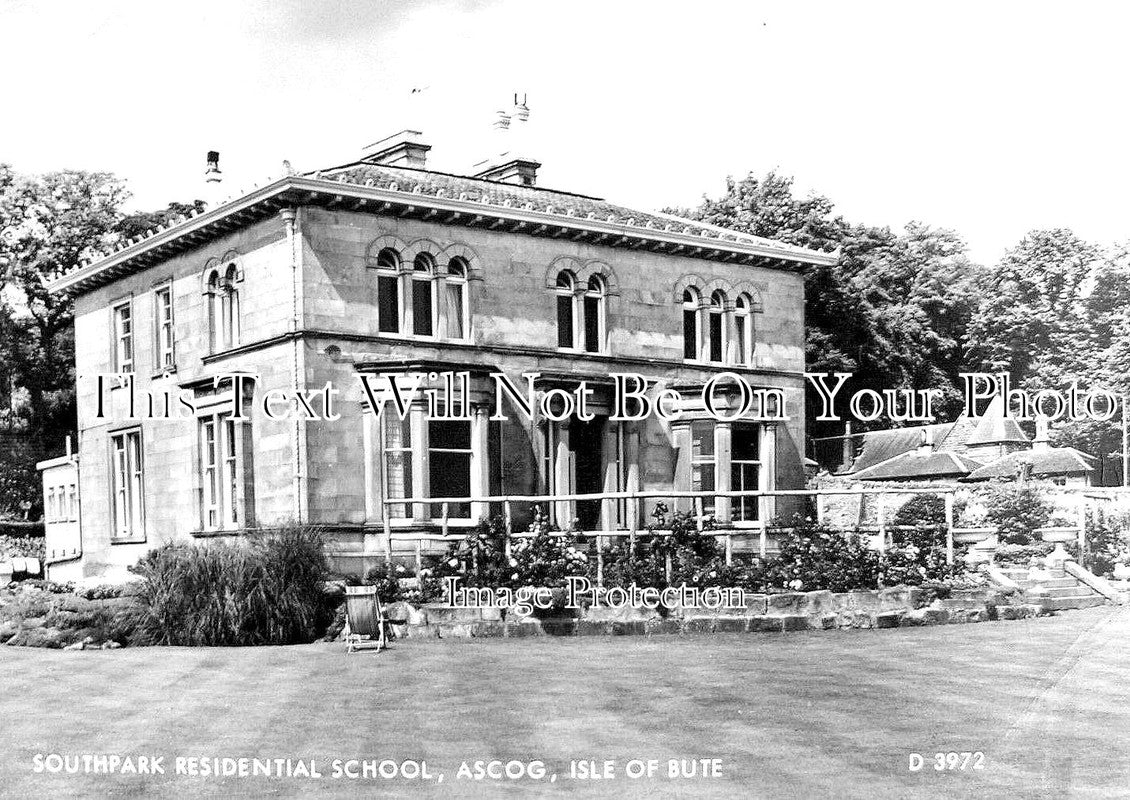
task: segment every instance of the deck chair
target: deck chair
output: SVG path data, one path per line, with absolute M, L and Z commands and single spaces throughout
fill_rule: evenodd
M 385 633 L 387 620 L 384 616 L 377 592 L 377 586 L 346 586 L 346 622 L 344 633 L 348 654 L 358 649 L 363 641 L 375 643 L 378 652 L 387 646 Z

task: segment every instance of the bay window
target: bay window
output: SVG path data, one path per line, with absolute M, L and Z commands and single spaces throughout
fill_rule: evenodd
M 760 443 L 761 429 L 759 425 L 748 423 L 735 423 L 732 428 L 731 457 L 731 478 L 730 487 L 732 491 L 755 492 L 760 489 Z M 738 497 L 733 499 L 732 515 L 735 521 L 743 522 L 758 520 L 758 497 Z

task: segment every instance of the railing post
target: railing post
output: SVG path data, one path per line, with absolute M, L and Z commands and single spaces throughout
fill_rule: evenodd
M 817 492 L 815 499 L 816 501 L 816 521 L 818 525 L 823 525 L 825 514 L 825 509 L 824 496 Z
M 760 525 L 759 548 L 760 557 L 763 559 L 767 556 L 767 523 L 762 519 Z
M 503 503 L 504 513 L 504 547 L 506 558 L 509 560 L 511 553 L 512 522 L 511 507 L 511 502 L 508 497 Z
M 946 557 L 948 566 L 954 564 L 954 504 L 955 500 L 953 492 L 947 492 L 944 497 L 945 503 L 946 546 Z
M 1087 511 L 1085 494 L 1079 492 L 1078 519 L 1079 530 L 1078 537 L 1079 559 L 1078 564 L 1085 567 L 1086 563 L 1085 558 Z
M 441 506 L 442 519 L 441 520 L 441 529 L 442 535 L 446 538 L 449 532 L 449 504 L 445 501 Z
M 603 569 L 604 565 L 603 558 L 603 550 L 604 538 L 602 535 L 598 534 L 596 538 L 596 547 L 597 551 L 596 555 L 597 561 L 597 570 L 596 579 L 598 588 L 603 586 Z
M 733 542 L 731 533 L 727 532 L 725 536 L 725 562 L 727 566 L 732 565 L 732 550 Z
M 885 509 L 885 501 L 886 497 L 884 493 L 880 492 L 877 499 L 877 511 L 879 535 L 879 550 L 880 554 L 884 553 L 886 549 L 886 532 Z
M 696 518 L 697 531 L 701 533 L 704 529 L 704 513 L 703 509 L 704 505 L 702 496 L 696 496 L 693 501 Z
M 393 550 L 392 535 L 390 517 L 390 505 L 384 504 L 384 531 L 387 561 L 387 567 L 390 574 L 392 573 L 393 565 Z
M 665 557 L 665 579 L 668 585 L 670 584 L 672 573 L 672 561 L 670 553 L 668 552 Z
M 417 536 L 415 543 L 415 573 L 418 580 L 420 572 L 422 569 L 422 539 Z

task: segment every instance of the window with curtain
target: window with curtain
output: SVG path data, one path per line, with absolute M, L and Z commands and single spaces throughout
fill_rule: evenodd
M 383 464 L 384 498 L 389 499 L 396 499 L 412 497 L 412 466 L 413 456 L 410 418 L 399 419 L 395 413 L 382 415 L 383 437 L 382 445 L 383 453 Z M 389 517 L 404 518 L 412 516 L 408 504 L 387 505 Z
M 447 329 L 447 338 L 463 340 L 469 338 L 468 283 L 468 266 L 464 259 L 457 257 L 450 260 L 448 265 L 445 286 L 445 317 Z
M 748 296 L 744 294 L 737 296 L 735 307 L 736 363 L 749 366 L 752 362 L 752 305 Z

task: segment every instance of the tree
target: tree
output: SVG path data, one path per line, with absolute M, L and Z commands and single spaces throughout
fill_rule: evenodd
M 123 216 L 121 208 L 129 196 L 123 182 L 110 173 L 67 170 L 37 175 L 19 175 L 10 166 L 0 164 L 0 386 L 14 395 L 0 415 L 8 430 L 24 434 L 21 446 L 0 454 L 0 511 L 9 510 L 23 500 L 39 501 L 39 487 L 29 484 L 28 474 L 34 479 L 34 460 L 44 452 L 58 449 L 64 436 L 75 432 L 73 304 L 68 297 L 49 294 L 46 283 L 83 261 L 111 249 L 120 240 L 137 236 L 171 218 L 202 207 L 199 201 L 193 204 L 170 203 L 166 209 Z M 9 479 L 8 473 L 22 477 Z
M 957 411 L 963 338 L 974 307 L 973 280 L 977 268 L 968 261 L 964 242 L 952 231 L 912 222 L 901 235 L 887 228 L 853 224 L 833 214 L 833 203 L 821 194 L 798 200 L 792 193 L 792 179 L 770 172 L 761 179 L 751 174 L 740 180 L 727 179 L 725 193 L 717 199 L 705 198 L 698 208 L 674 212 L 729 229 L 825 251 L 840 249 L 837 265 L 805 267 L 806 363 L 809 371 L 855 373 L 842 391 L 847 394 L 862 388 L 942 389 L 944 402 L 936 407 L 943 414 Z M 818 436 L 842 434 L 842 423 L 809 423 L 810 434 Z M 817 398 L 808 393 L 809 419 L 813 420 Z

